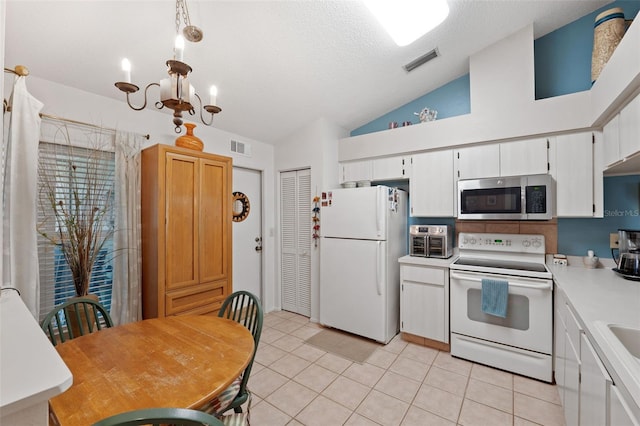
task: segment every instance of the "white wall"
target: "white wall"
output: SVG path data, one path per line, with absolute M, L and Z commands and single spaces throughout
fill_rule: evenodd
M 27 88 L 32 95 L 44 103 L 42 113 L 102 126 L 106 128 L 130 131 L 151 136 L 146 143 L 146 147 L 159 143 L 173 145 L 176 137 L 171 113 L 148 109 L 137 112 L 129 108 L 124 100 L 120 101 L 96 95 L 29 75 L 27 79 Z M 271 145 L 200 124 L 195 129 L 194 133 L 203 140 L 205 152 L 233 157 L 233 165 L 263 171 L 263 228 L 267 231 L 263 240 L 264 269 L 265 311 L 273 310 L 277 292 L 275 286 L 275 224 L 274 167 L 274 149 Z M 247 157 L 230 152 L 230 143 L 231 139 L 252 145 L 252 157 Z M 14 80 L 8 79 L 3 86 L 6 93 L 10 93 L 10 83 Z
M 280 200 L 279 181 L 279 172 L 311 168 L 311 193 L 319 196 L 322 189 L 329 189 L 338 187 L 338 173 L 337 169 L 338 147 L 338 139 L 348 136 L 348 130 L 340 127 L 323 118 L 319 118 L 311 124 L 295 132 L 278 143 L 275 152 L 275 166 L 276 174 L 274 182 L 277 199 Z M 319 244 L 317 248 L 312 248 L 311 263 L 311 320 L 317 322 L 319 318 L 319 273 L 320 249 Z M 280 289 L 280 251 L 278 251 L 276 270 L 277 288 Z M 276 217 L 279 224 L 280 216 L 278 203 L 276 203 Z M 281 306 L 281 299 L 278 293 L 276 306 Z M 311 220 L 311 212 L 309 212 L 309 220 Z M 320 218 L 320 226 L 322 226 L 322 218 Z M 277 247 L 280 247 L 279 237 Z

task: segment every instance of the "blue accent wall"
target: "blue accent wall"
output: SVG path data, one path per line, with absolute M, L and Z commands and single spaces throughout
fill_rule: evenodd
M 640 9 L 640 1 L 616 1 L 534 41 L 535 75 L 535 99 L 540 99 L 563 95 L 591 89 L 591 60 L 593 45 L 595 17 L 600 13 L 614 7 L 622 7 L 626 19 L 633 19 Z
M 611 250 L 609 246 L 609 233 L 616 233 L 618 229 L 635 229 L 640 230 L 640 174 L 632 176 L 617 176 L 604 178 L 604 218 L 566 219 L 558 219 L 558 251 L 564 254 L 582 256 L 586 255 L 588 249 L 592 249 L 599 258 L 611 258 Z
M 622 7 L 626 19 L 633 19 L 640 9 L 640 0 L 630 1 L 616 1 L 534 41 L 536 99 L 558 96 L 591 89 L 591 58 L 593 46 L 593 27 L 596 15 L 613 7 Z M 604 178 L 604 218 L 558 219 L 558 252 L 569 255 L 582 256 L 591 248 L 600 258 L 610 258 L 609 234 L 621 229 L 640 229 L 640 175 Z M 413 114 L 425 107 L 438 109 L 438 118 L 446 118 L 470 113 L 470 90 L 469 75 L 467 74 L 395 110 L 390 112 L 351 132 L 352 136 L 388 129 L 388 122 L 396 121 L 400 124 L 404 121 L 420 122 Z M 454 218 L 410 218 L 408 224 L 439 224 L 454 225 Z
M 438 111 L 437 119 L 441 119 L 470 113 L 470 75 L 466 74 L 415 100 L 370 122 L 363 126 L 352 131 L 351 136 L 365 134 L 388 129 L 389 122 L 396 122 L 401 126 L 403 122 L 408 121 L 414 124 L 419 123 L 419 119 L 413 112 L 419 112 L 426 107 Z

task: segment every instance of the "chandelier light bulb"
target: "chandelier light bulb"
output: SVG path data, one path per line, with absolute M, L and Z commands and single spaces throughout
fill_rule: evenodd
M 174 48 L 175 55 L 175 59 L 182 62 L 183 60 L 183 56 L 185 44 L 185 40 L 183 36 L 179 34 L 176 36 Z
M 215 85 L 211 85 L 209 93 L 210 93 L 210 105 L 216 105 L 217 99 L 218 90 L 216 86 Z
M 127 58 L 123 58 L 121 64 L 122 70 L 124 73 L 124 82 L 129 83 L 131 83 L 131 64 L 130 62 Z

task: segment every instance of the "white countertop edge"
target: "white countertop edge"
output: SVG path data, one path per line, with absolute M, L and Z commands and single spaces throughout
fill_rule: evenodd
M 457 248 L 451 257 L 445 259 L 441 258 L 426 257 L 406 255 L 398 259 L 399 264 L 408 264 L 413 265 L 424 266 L 437 267 L 448 268 L 450 264 L 458 259 Z
M 13 292 L 4 292 L 0 300 L 0 415 L 5 416 L 47 401 L 51 398 L 67 390 L 73 384 L 73 377 L 70 371 L 29 311 L 18 294 Z

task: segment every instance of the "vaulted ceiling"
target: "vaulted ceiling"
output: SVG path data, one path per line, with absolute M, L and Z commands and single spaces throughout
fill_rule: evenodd
M 350 131 L 469 72 L 469 56 L 533 22 L 536 39 L 610 2 L 601 0 L 449 0 L 450 14 L 444 23 L 409 46 L 398 48 L 360 1 L 281 0 L 241 1 L 188 0 L 191 22 L 204 30 L 204 40 L 197 44 L 187 43 L 183 60 L 193 67 L 191 82 L 203 98 L 208 98 L 208 88 L 212 83 L 219 87 L 218 103 L 224 110 L 215 117 L 215 127 L 273 145 L 297 129 L 322 116 Z M 175 33 L 175 2 L 167 0 L 106 1 L 102 0 L 44 1 L 6 0 L 5 66 L 24 64 L 30 69 L 31 75 L 125 102 L 123 94 L 114 87 L 114 82 L 124 79 L 119 64 L 124 56 L 132 62 L 132 82 L 143 87 L 166 76 L 165 61 L 171 58 Z M 403 70 L 403 65 L 437 47 L 441 56 L 410 73 Z M 143 98 L 133 95 L 134 102 L 141 104 Z M 155 101 L 158 96 L 152 87 L 151 96 Z

